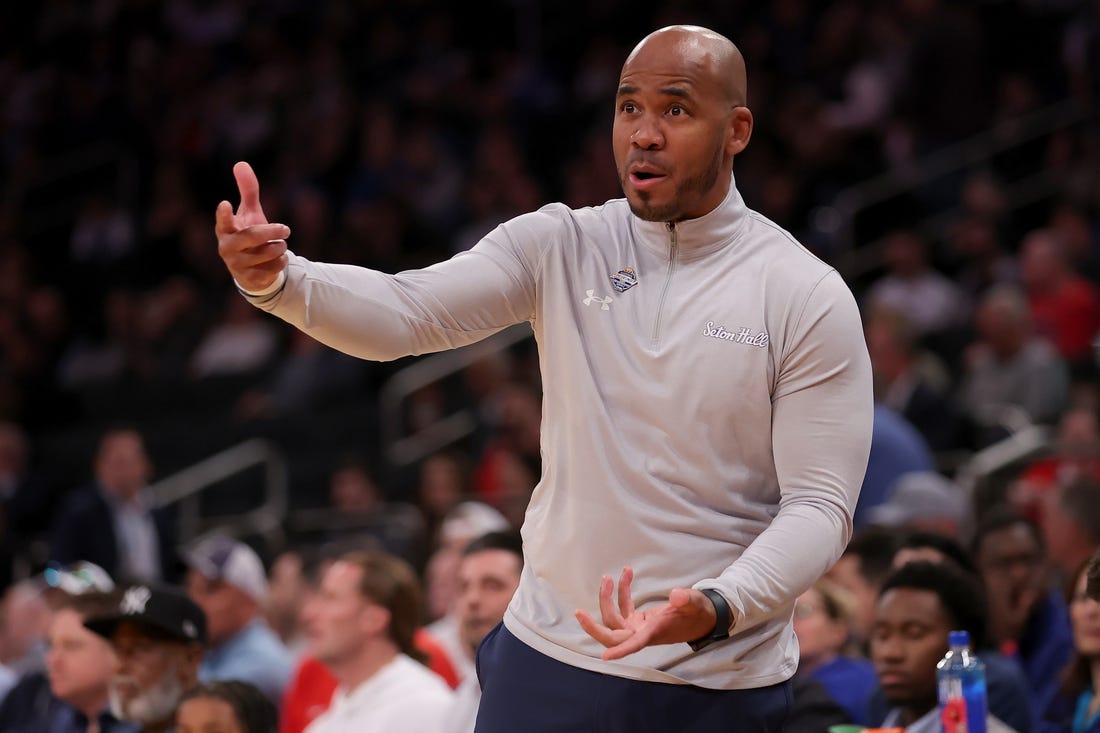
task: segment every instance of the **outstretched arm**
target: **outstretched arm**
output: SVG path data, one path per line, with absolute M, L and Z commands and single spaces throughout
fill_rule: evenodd
M 221 201 L 216 210 L 216 232 L 219 253 L 238 286 L 247 292 L 259 293 L 272 288 L 281 277 L 288 261 L 286 238 L 291 233 L 287 225 L 268 222 L 261 205 L 259 195 L 259 181 L 248 162 L 238 162 L 233 169 L 240 195 L 240 204 L 235 214 L 229 201 Z

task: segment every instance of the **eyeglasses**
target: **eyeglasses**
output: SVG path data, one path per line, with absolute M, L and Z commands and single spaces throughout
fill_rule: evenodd
M 42 580 L 46 586 L 60 590 L 71 595 L 79 595 L 92 592 L 108 592 L 114 589 L 114 582 L 106 572 L 97 565 L 86 561 L 82 561 L 66 566 L 51 562 L 42 573 Z

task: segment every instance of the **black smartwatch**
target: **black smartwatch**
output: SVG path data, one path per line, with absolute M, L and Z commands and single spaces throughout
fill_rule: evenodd
M 693 651 L 698 651 L 714 642 L 723 640 L 728 638 L 731 621 L 731 610 L 727 601 L 718 591 L 709 588 L 700 590 L 713 604 L 716 614 L 716 620 L 714 628 L 706 635 L 688 643 Z

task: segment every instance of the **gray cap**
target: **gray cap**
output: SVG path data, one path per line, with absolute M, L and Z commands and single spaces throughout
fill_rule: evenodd
M 942 519 L 965 520 L 968 510 L 966 498 L 958 486 L 937 471 L 918 471 L 904 474 L 895 481 L 887 501 L 869 510 L 868 523 L 888 527 L 896 527 L 923 520 Z

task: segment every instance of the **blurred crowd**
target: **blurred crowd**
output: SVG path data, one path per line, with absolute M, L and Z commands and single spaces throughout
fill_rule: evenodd
M 389 465 L 380 439 L 378 389 L 410 360 L 374 365 L 333 352 L 247 305 L 217 259 L 213 208 L 234 195 L 231 165 L 248 159 L 260 174 L 268 218 L 289 224 L 297 254 L 391 271 L 421 266 L 466 249 L 501 221 L 552 201 L 593 206 L 620 195 L 607 129 L 620 65 L 636 38 L 668 22 L 698 22 L 731 36 L 747 58 L 755 133 L 734 171 L 744 199 L 843 272 L 861 304 L 876 386 L 875 432 L 849 554 L 795 609 L 805 677 L 845 710 L 847 722 L 876 723 L 897 712 L 902 664 L 885 637 L 896 619 L 890 593 L 931 594 L 952 622 L 978 622 L 975 640 L 1003 672 L 1010 706 L 992 711 L 1017 730 L 1043 730 L 1092 679 L 1075 660 L 1100 658 L 1091 606 L 1077 595 L 1081 563 L 1100 543 L 1100 118 L 1100 3 L 1093 0 L 666 2 L 490 2 L 473 15 L 466 7 L 431 1 L 52 0 L 6 8 L 0 36 L 0 580 L 7 589 L 0 626 L 0 668 L 15 690 L 31 674 L 39 687 L 18 698 L 55 716 L 64 664 L 44 665 L 41 643 L 117 608 L 128 589 L 167 585 L 175 620 L 144 619 L 139 631 L 171 636 L 182 670 L 171 710 L 198 680 L 244 679 L 300 730 L 329 704 L 342 641 L 324 636 L 341 621 L 302 608 L 331 570 L 368 576 L 375 552 L 408 565 L 383 569 L 415 589 L 408 629 L 389 635 L 388 652 L 427 658 L 458 699 L 469 676 L 470 640 L 498 611 L 456 616 L 468 543 L 487 533 L 516 531 L 541 470 L 538 443 L 541 393 L 534 349 L 522 341 L 410 396 L 400 430 L 414 434 L 461 407 L 477 418 L 473 435 L 408 466 Z M 169 508 L 157 506 L 147 488 L 154 479 L 255 434 L 272 439 L 290 462 L 290 507 L 283 546 L 249 545 L 225 536 L 196 556 Z M 1043 438 L 976 484 L 964 473 L 969 460 L 1039 429 Z M 89 564 L 106 579 L 80 581 L 105 597 L 87 605 L 41 594 Z M 133 653 L 119 624 L 98 627 L 104 669 L 102 686 Z M 215 688 L 194 690 L 261 720 L 253 693 Z M 856 212 L 844 207 L 868 180 L 893 193 Z M 907 541 L 936 563 L 896 577 Z M 984 597 L 982 619 L 960 616 L 959 584 Z M 175 629 L 195 612 L 173 592 L 201 608 L 201 636 Z M 217 652 L 233 638 L 258 652 Z M 384 590 L 363 585 L 363 597 L 383 604 Z M 309 649 L 329 645 L 329 665 Z

